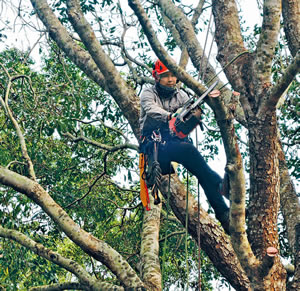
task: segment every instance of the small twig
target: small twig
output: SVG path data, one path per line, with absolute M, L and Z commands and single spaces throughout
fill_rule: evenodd
M 14 164 L 18 164 L 25 165 L 27 164 L 22 162 L 16 161 L 13 161 L 9 162 L 9 163 L 6 167 L 8 170 L 10 166 Z
M 26 76 L 25 76 L 18 75 L 11 77 L 8 72 L 2 64 L 0 62 L 0 65 L 4 70 L 8 77 L 8 83 L 6 88 L 4 100 L 0 95 L 0 102 L 6 111 L 8 115 L 16 130 L 17 135 L 18 135 L 21 147 L 22 154 L 25 159 L 27 162 L 29 174 L 31 178 L 32 179 L 36 181 L 36 177 L 34 169 L 33 164 L 28 154 L 27 148 L 24 136 L 20 127 L 17 121 L 14 117 L 12 112 L 8 104 L 8 99 L 13 80 L 17 80 L 18 78 L 25 77 L 29 79 L 30 80 L 31 79 Z
M 181 235 L 187 233 L 184 231 L 177 231 L 179 232 L 174 232 L 167 235 L 163 238 L 158 241 L 161 242 L 173 236 Z
M 127 210 L 132 210 L 138 208 L 141 204 L 141 202 L 135 206 L 129 207 L 120 207 L 115 201 L 105 198 L 101 197 L 103 198 L 100 199 L 105 200 L 112 203 L 117 206 L 118 209 Z
M 66 206 L 64 207 L 67 208 L 68 208 L 84 199 L 91 191 L 93 187 L 98 181 L 100 179 L 107 173 L 105 171 L 101 173 L 92 184 L 91 187 L 90 185 L 88 190 L 87 193 L 86 193 L 81 197 L 72 202 Z

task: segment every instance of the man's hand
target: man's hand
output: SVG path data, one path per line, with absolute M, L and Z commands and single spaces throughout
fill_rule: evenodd
M 172 117 L 173 118 L 177 116 L 182 112 L 183 108 L 181 107 L 177 109 L 176 112 L 171 115 Z
M 172 118 L 174 118 L 180 114 L 182 112 L 183 108 L 181 107 L 180 107 L 175 111 L 177 112 L 169 114 L 168 118 L 169 122 Z

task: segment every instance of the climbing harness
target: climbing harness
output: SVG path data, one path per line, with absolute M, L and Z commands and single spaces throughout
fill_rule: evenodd
M 162 173 L 158 159 L 158 154 L 159 146 L 165 143 L 162 139 L 161 134 L 159 130 L 154 130 L 149 137 L 144 137 L 141 139 L 140 148 L 140 195 L 142 203 L 146 210 L 150 210 L 149 189 L 151 189 L 151 193 L 154 198 L 154 204 L 156 205 L 161 202 L 159 197 L 158 190 L 158 185 L 159 185 Z M 170 172 L 174 174 L 174 170 Z
M 159 131 L 153 131 L 151 137 L 153 141 L 153 159 L 151 171 L 152 178 L 153 182 L 152 195 L 154 198 L 154 204 L 156 205 L 160 203 L 160 199 L 158 193 L 158 184 L 160 183 L 161 175 L 161 169 L 158 160 L 158 150 L 159 144 L 163 142 L 162 141 L 161 135 Z

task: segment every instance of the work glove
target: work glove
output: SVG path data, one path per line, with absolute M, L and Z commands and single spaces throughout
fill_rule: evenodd
M 172 118 L 173 118 L 177 116 L 182 112 L 183 108 L 184 107 L 179 107 L 176 111 L 176 112 L 172 114 Z
M 176 117 L 182 112 L 183 108 L 181 107 L 179 107 L 176 111 L 176 112 L 169 114 L 168 118 L 169 122 L 170 120 Z

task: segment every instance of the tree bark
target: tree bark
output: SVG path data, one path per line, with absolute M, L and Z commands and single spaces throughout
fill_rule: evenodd
M 291 53 L 293 57 L 294 56 L 296 55 L 300 48 L 300 41 L 299 43 L 300 35 L 300 4 L 298 0 L 282 0 L 282 11 L 284 30 L 285 34 L 287 38 L 287 43 Z
M 251 246 L 256 257 L 262 262 L 266 256 L 268 247 L 272 247 L 279 249 L 278 241 L 277 218 L 279 207 L 279 176 L 277 142 L 277 124 L 275 111 L 269 111 L 259 118 L 256 118 L 255 122 L 249 122 L 249 137 L 250 161 L 250 183 L 249 210 L 249 216 L 248 233 Z M 269 288 L 275 288 L 275 290 L 285 290 L 285 281 L 286 273 L 278 257 L 276 257 L 273 266 L 269 264 L 268 269 L 263 272 L 258 272 L 259 266 L 253 266 L 252 281 L 250 278 L 254 290 L 266 290 Z
M 141 277 L 145 285 L 148 286 L 149 290 L 157 291 L 162 290 L 161 279 L 162 281 L 159 257 L 159 240 L 160 218 L 162 204 L 156 205 L 153 204 L 153 198 L 150 194 L 151 210 L 149 211 L 144 211 L 143 225 L 141 237 Z
M 138 288 L 143 288 L 144 286 L 142 282 L 136 273 L 122 256 L 111 247 L 104 242 L 91 235 L 79 227 L 68 215 L 51 197 L 39 184 L 27 178 L 0 166 L 0 183 L 8 186 L 24 194 L 31 199 L 45 211 L 50 217 L 65 233 L 72 241 L 82 248 L 85 252 L 104 264 L 114 273 L 125 287 Z
M 229 281 L 232 286 L 238 290 L 250 290 L 249 281 L 239 262 L 228 238 L 217 223 L 202 209 L 200 209 L 200 225 L 198 221 L 198 203 L 190 193 L 189 195 L 188 216 L 188 230 L 191 236 L 197 241 L 198 237 L 197 231 L 200 226 L 201 248 L 204 250 L 220 273 Z M 170 205 L 177 218 L 185 225 L 186 211 L 186 191 L 184 186 L 176 175 L 172 175 L 171 179 L 170 188 L 171 196 L 170 201 Z M 167 200 L 169 184 L 168 176 L 164 176 L 160 188 L 163 195 Z
M 294 272 L 292 281 L 288 285 L 290 289 L 288 290 L 297 290 L 300 286 L 300 248 L 299 244 L 300 238 L 299 239 L 300 223 L 300 205 L 294 185 L 290 177 L 281 143 L 278 137 L 279 164 L 280 182 L 280 207 L 283 215 L 287 230 L 288 241 L 294 261 Z
M 19 243 L 32 251 L 38 255 L 64 268 L 75 275 L 81 283 L 85 289 L 98 291 L 105 288 L 105 290 L 124 290 L 124 288 L 110 284 L 98 281 L 94 278 L 76 262 L 72 260 L 65 258 L 59 254 L 45 247 L 41 244 L 37 243 L 28 237 L 21 233 L 15 230 L 6 229 L 0 226 L 0 236 L 6 238 L 11 239 Z

